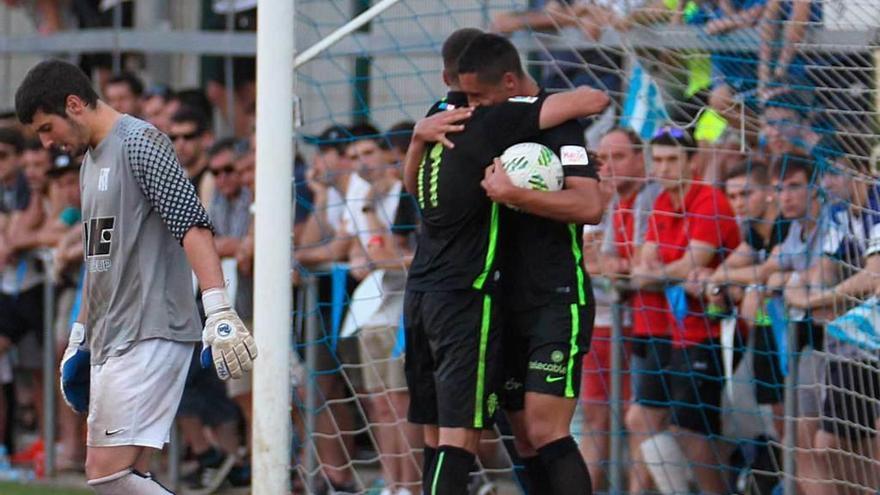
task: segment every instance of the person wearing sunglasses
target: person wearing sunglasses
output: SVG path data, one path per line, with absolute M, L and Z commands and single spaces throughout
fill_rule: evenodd
M 209 205 L 214 196 L 214 176 L 208 170 L 206 151 L 212 143 L 214 137 L 208 130 L 207 118 L 202 111 L 190 106 L 182 106 L 171 117 L 168 136 L 173 144 L 178 157 L 190 181 L 193 185 L 203 205 Z
M 644 431 L 653 435 L 642 442 L 636 455 L 646 462 L 658 489 L 664 493 L 687 491 L 687 470 L 688 462 L 702 493 L 722 494 L 730 491 L 723 475 L 725 462 L 713 438 L 721 433 L 720 405 L 723 380 L 719 324 L 707 319 L 702 298 L 686 297 L 684 311 L 672 304 L 671 294 L 695 271 L 703 267 L 714 268 L 740 243 L 740 235 L 733 210 L 721 191 L 702 182 L 701 178 L 693 175 L 690 162 L 696 147 L 690 135 L 680 128 L 668 126 L 659 129 L 650 142 L 654 179 L 663 189 L 654 204 L 639 262 L 632 270 L 633 285 L 637 288 L 664 291 L 670 300 L 667 324 L 673 339 L 664 389 L 639 391 L 640 396 L 654 399 L 643 403 L 652 413 L 642 417 Z

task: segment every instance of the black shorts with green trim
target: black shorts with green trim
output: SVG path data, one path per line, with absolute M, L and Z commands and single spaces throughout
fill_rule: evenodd
M 501 370 L 501 332 L 496 320 L 497 311 L 491 294 L 473 290 L 425 292 L 407 291 L 404 302 L 405 341 L 406 345 L 405 366 L 406 379 L 410 394 L 409 421 L 416 424 L 437 425 L 441 427 L 483 429 L 492 427 L 498 402 L 497 393 Z
M 589 303 L 585 305 L 573 304 L 553 304 L 520 311 L 510 310 L 503 313 L 503 349 L 504 373 L 501 393 L 502 405 L 506 410 L 523 410 L 525 392 L 533 392 L 568 398 L 578 398 L 582 373 L 581 366 L 584 355 L 589 351 L 594 319 L 594 306 Z

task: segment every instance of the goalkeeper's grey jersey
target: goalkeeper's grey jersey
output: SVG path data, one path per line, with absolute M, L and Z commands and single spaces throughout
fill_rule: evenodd
M 87 326 L 92 364 L 101 364 L 109 357 L 123 354 L 138 341 L 154 338 L 185 342 L 197 341 L 200 337 L 200 322 L 195 303 L 191 270 L 181 244 L 186 231 L 195 226 L 211 228 L 209 219 L 177 159 L 172 142 L 151 124 L 123 115 L 100 145 L 87 151 L 81 171 L 82 211 L 84 226 L 84 253 L 87 272 L 84 289 L 87 307 Z

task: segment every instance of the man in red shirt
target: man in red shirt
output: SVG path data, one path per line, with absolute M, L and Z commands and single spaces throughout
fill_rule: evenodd
M 661 189 L 658 184 L 647 181 L 642 140 L 632 130 L 620 128 L 609 131 L 600 141 L 598 152 L 603 176 L 614 186 L 615 196 L 603 222 L 604 230 L 596 271 L 613 280 L 629 276 L 632 261 L 644 241 L 647 222 L 655 200 Z M 639 405 L 640 401 L 656 402 L 658 398 L 648 395 L 649 390 L 663 391 L 661 371 L 665 365 L 669 349 L 665 300 L 659 292 L 636 291 L 626 295 L 626 314 L 624 320 L 632 320 L 632 354 L 631 358 L 632 388 L 636 401 L 630 408 L 632 419 L 630 426 L 630 450 L 637 453 L 640 443 L 650 436 L 639 435 L 633 432 L 643 431 L 641 417 L 652 410 Z M 598 324 L 594 328 L 591 350 L 584 360 L 583 397 L 591 406 L 585 409 L 585 430 L 594 435 L 608 430 L 610 420 L 608 403 L 610 386 L 609 380 L 611 339 L 609 324 L 604 327 Z M 601 478 L 595 466 L 607 457 L 607 442 L 601 439 L 582 442 L 582 448 L 596 480 Z M 650 476 L 643 463 L 636 462 L 630 477 L 630 492 L 637 493 L 650 488 Z M 624 397 L 628 398 L 629 384 L 624 380 Z M 624 331 L 629 342 L 630 331 Z M 667 398 L 658 399 L 665 403 Z
M 702 493 L 729 493 L 720 466 L 724 463 L 713 444 L 712 436 L 721 434 L 720 404 L 723 381 L 719 323 L 706 319 L 703 300 L 687 296 L 687 309 L 682 316 L 678 307 L 670 307 L 666 314 L 672 337 L 671 357 L 666 368 L 665 382 L 671 403 L 661 422 L 649 425 L 655 434 L 640 445 L 640 450 L 659 490 L 664 493 L 687 491 L 687 474 L 679 452 L 683 451 Z M 660 129 L 650 143 L 654 178 L 663 189 L 655 202 L 638 262 L 632 270 L 633 284 L 638 288 L 671 289 L 687 280 L 690 273 L 704 267 L 715 268 L 741 241 L 734 213 L 723 193 L 692 175 L 689 161 L 695 147 L 692 138 L 682 129 L 665 127 Z

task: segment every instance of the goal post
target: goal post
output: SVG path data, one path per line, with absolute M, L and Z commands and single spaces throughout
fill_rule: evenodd
M 276 495 L 290 492 L 290 455 L 291 435 L 290 412 L 291 390 L 290 367 L 292 315 L 292 293 L 290 272 L 292 249 L 291 231 L 292 219 L 293 107 L 291 93 L 293 86 L 294 31 L 291 27 L 294 19 L 295 4 L 293 0 L 259 0 L 258 5 L 257 57 L 256 159 L 255 230 L 254 334 L 260 352 L 255 364 L 253 380 L 253 494 L 258 495 Z

